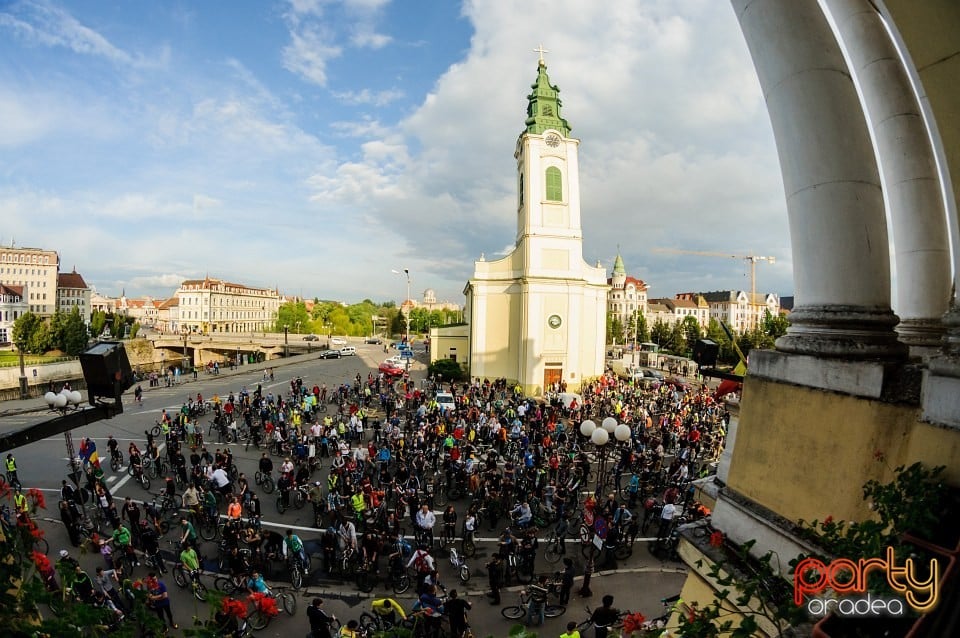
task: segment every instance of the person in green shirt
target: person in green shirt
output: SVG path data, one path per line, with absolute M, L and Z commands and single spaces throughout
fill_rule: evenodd
M 577 623 L 574 621 L 569 621 L 566 626 L 566 631 L 560 635 L 560 638 L 581 638 L 581 635 L 577 629 Z
M 192 523 L 185 517 L 181 517 L 180 526 L 181 537 L 180 541 L 182 545 L 196 545 L 197 541 L 197 533 Z
M 188 572 L 192 573 L 199 570 L 200 565 L 198 556 L 194 548 L 190 545 L 184 544 L 180 555 L 180 561 Z

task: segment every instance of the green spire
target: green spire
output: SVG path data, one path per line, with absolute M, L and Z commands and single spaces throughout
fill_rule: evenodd
M 556 130 L 566 137 L 570 135 L 571 128 L 565 119 L 560 116 L 561 102 L 559 98 L 559 88 L 551 84 L 546 71 L 546 65 L 542 59 L 538 64 L 538 75 L 535 83 L 531 85 L 532 91 L 528 98 L 527 118 L 525 122 L 527 133 L 539 134 L 548 129 Z
M 625 265 L 622 258 L 620 254 L 618 253 L 615 259 L 613 270 L 613 275 L 626 275 Z

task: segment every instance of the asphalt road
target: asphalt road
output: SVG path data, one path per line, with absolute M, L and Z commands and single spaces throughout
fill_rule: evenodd
M 245 385 L 251 392 L 262 382 L 264 393 L 285 394 L 291 379 L 301 375 L 308 385 L 327 383 L 328 388 L 374 371 L 386 355 L 381 346 L 357 344 L 357 356 L 331 360 L 318 360 L 315 354 L 296 357 L 274 368 L 275 380 L 263 382 L 263 365 L 244 366 L 236 371 L 224 370 L 219 376 L 205 375 L 172 388 L 146 388 L 142 406 L 132 405 L 132 392 L 127 397 L 124 415 L 73 431 L 73 437 L 77 447 L 82 437 L 94 438 L 103 458 L 107 453 L 105 441 L 111 433 L 124 450 L 132 439 L 143 449 L 145 430 L 153 426 L 163 409 L 175 413 L 188 396 L 236 393 Z M 595 607 L 603 593 L 616 593 L 618 607 L 642 612 L 650 618 L 663 612 L 658 600 L 678 592 L 684 579 L 680 563 L 662 563 L 647 552 L 644 543 L 639 542 L 632 557 L 619 563 L 617 572 L 595 574 L 592 589 L 595 597 L 586 602 Z M 49 495 L 44 524 L 53 558 L 61 548 L 69 548 L 74 556 L 80 552 L 70 547 L 65 531 L 56 519 L 56 502 L 60 484 L 67 471 L 67 455 L 63 436 L 55 436 L 15 450 L 23 486 L 40 488 Z M 296 617 L 280 616 L 258 635 L 304 635 L 308 629 L 304 611 L 315 594 L 326 599 L 325 608 L 342 620 L 355 618 L 368 607 L 370 598 L 389 595 L 382 585 L 368 595 L 359 593 L 353 583 L 324 579 L 317 573 L 303 591 Z M 456 588 L 475 604 L 470 620 L 477 636 L 506 636 L 511 624 L 483 596 L 487 582 L 483 566 L 495 548 L 495 534 L 481 530 L 477 556 L 470 560 L 472 579 L 464 585 L 458 582 L 443 552 L 437 557 L 441 575 L 448 588 Z M 291 527 L 307 542 L 320 536 L 312 526 L 311 507 L 278 514 L 274 507 L 275 496 L 261 494 L 265 525 L 280 532 Z M 207 617 L 207 610 L 168 578 L 174 615 L 181 628 L 190 624 L 192 616 Z M 153 497 L 130 480 L 124 469 L 114 474 L 104 462 L 107 482 L 119 504 L 127 496 L 140 500 Z M 16 402 L 0 404 L 0 414 L 8 409 L 8 415 L 0 418 L 0 430 L 15 429 L 50 418 L 51 413 L 9 414 Z M 572 599 L 566 617 L 548 620 L 540 636 L 559 636 L 568 620 L 582 620 L 587 614 L 578 600 Z M 238 469 L 252 479 L 260 453 L 252 449 L 245 453 L 241 444 L 231 446 Z M 419 383 L 426 372 L 422 354 L 411 368 L 411 377 Z M 91 572 L 103 559 L 96 554 L 80 556 L 81 563 Z M 583 561 L 578 546 L 571 544 L 568 552 L 575 559 L 578 573 L 582 573 Z M 557 566 L 547 563 L 539 552 L 537 572 L 553 573 Z M 216 557 L 215 543 L 205 543 L 200 553 Z M 517 594 L 504 590 L 503 605 L 514 604 Z M 454 503 L 462 517 L 469 500 Z M 407 608 L 413 603 L 410 592 L 399 601 Z M 326 464 L 314 477 L 323 481 L 328 468 Z M 161 481 L 153 481 L 152 494 L 160 490 Z M 205 430 L 209 417 L 199 419 Z M 164 540 L 174 538 L 174 532 L 169 532 Z M 218 444 L 208 443 L 211 453 Z

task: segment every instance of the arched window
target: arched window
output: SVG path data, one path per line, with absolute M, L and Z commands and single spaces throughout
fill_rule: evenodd
M 546 201 L 562 201 L 562 178 L 560 169 L 552 166 L 546 169 Z

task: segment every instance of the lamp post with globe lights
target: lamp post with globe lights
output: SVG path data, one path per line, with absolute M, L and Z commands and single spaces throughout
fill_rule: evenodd
M 581 423 L 580 430 L 581 435 L 588 438 L 598 450 L 599 457 L 595 492 L 595 496 L 599 497 L 604 488 L 607 481 L 607 470 L 608 452 L 612 446 L 608 445 L 612 437 L 618 442 L 623 442 L 631 438 L 631 429 L 624 424 L 619 424 L 615 418 L 609 416 L 604 418 L 599 428 L 590 418 Z
M 51 410 L 64 415 L 69 411 L 77 411 L 82 401 L 82 396 L 80 392 L 64 388 L 60 393 L 48 392 L 44 395 L 45 401 Z M 71 431 L 67 429 L 64 433 L 64 438 L 68 461 L 69 476 L 75 484 L 79 485 L 79 479 L 81 475 L 81 466 L 75 450 Z

